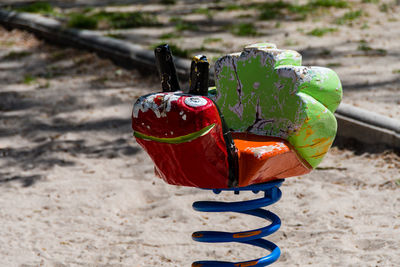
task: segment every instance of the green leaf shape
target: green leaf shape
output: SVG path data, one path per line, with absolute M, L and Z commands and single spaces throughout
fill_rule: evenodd
M 328 68 L 320 67 L 311 67 L 306 69 L 307 73 L 305 75 L 311 78 L 311 80 L 303 81 L 299 82 L 298 87 L 299 91 L 310 95 L 320 102 L 332 112 L 336 110 L 340 103 L 342 98 L 342 87 L 339 78 L 336 73 L 332 70 Z
M 321 103 L 311 96 L 301 92 L 297 94 L 301 97 L 305 104 L 306 119 L 299 130 L 288 136 L 287 140 L 293 145 L 300 156 L 304 159 L 314 168 L 322 161 L 323 157 L 327 152 L 331 146 L 335 137 L 337 128 L 337 122 L 332 112 Z
M 297 52 L 288 50 L 279 50 L 273 44 L 264 43 L 246 47 L 242 53 L 236 53 L 223 57 L 216 62 L 215 68 L 217 93 L 214 99 L 220 108 L 229 127 L 235 131 L 242 132 L 247 132 L 259 135 L 279 137 L 287 140 L 294 146 L 296 150 L 312 167 L 316 167 L 320 162 L 332 143 L 336 133 L 336 121 L 333 113 L 339 104 L 342 96 L 342 90 L 340 80 L 332 70 L 320 67 L 307 67 L 301 66 L 301 57 Z

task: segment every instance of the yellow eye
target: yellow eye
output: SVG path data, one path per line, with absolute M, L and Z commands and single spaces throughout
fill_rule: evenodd
M 204 98 L 198 96 L 195 96 L 191 97 L 187 97 L 184 101 L 184 102 L 187 106 L 194 107 L 199 107 L 203 106 L 207 104 L 207 100 Z

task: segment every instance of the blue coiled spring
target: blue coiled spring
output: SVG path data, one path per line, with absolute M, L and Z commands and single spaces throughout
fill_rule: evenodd
M 275 232 L 281 227 L 281 222 L 278 216 L 271 212 L 260 208 L 273 204 L 279 200 L 282 194 L 279 188 L 284 180 L 277 180 L 270 182 L 261 184 L 257 184 L 245 187 L 228 189 L 213 189 L 214 193 L 218 194 L 222 191 L 234 191 L 236 195 L 241 191 L 252 191 L 255 193 L 264 192 L 264 197 L 257 199 L 245 201 L 235 202 L 197 201 L 193 205 L 194 210 L 204 212 L 236 212 L 255 216 L 269 220 L 271 225 L 253 230 L 238 232 L 200 231 L 192 234 L 193 240 L 200 242 L 218 243 L 227 242 L 237 242 L 251 245 L 267 249 L 271 253 L 259 259 L 235 263 L 219 261 L 198 261 L 193 263 L 191 267 L 197 267 L 220 266 L 218 267 L 229 266 L 237 267 L 244 266 L 266 266 L 271 264 L 279 258 L 281 253 L 279 248 L 273 243 L 262 238 Z

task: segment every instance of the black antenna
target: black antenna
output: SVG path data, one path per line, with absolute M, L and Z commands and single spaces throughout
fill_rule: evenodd
M 168 44 L 163 44 L 155 47 L 155 53 L 156 65 L 160 75 L 162 88 L 162 92 L 170 92 L 179 91 L 180 89 L 175 67 L 170 49 Z
M 208 95 L 208 90 L 209 68 L 209 64 L 205 55 L 198 55 L 194 57 L 193 58 L 191 64 L 190 81 L 189 79 L 190 87 L 189 92 L 190 94 L 206 96 Z

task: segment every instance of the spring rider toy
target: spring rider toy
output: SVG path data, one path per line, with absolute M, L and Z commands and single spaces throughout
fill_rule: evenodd
M 282 194 L 279 188 L 284 178 L 306 174 L 318 165 L 330 147 L 336 134 L 337 124 L 333 113 L 340 103 L 342 95 L 341 83 L 336 73 L 327 68 L 301 66 L 301 55 L 294 51 L 277 49 L 274 44 L 262 43 L 246 46 L 242 52 L 224 56 L 215 63 L 216 88 L 208 88 L 209 64 L 206 57 L 201 55 L 194 57 L 191 66 L 189 91 L 181 91 L 178 81 L 172 57 L 168 45 L 161 45 L 155 49 L 156 61 L 161 78 L 162 92 L 149 94 L 139 98 L 134 105 L 132 115 L 132 125 L 137 142 L 142 146 L 152 159 L 155 165 L 155 174 L 170 184 L 210 189 L 217 193 L 224 191 L 233 191 L 237 194 L 241 191 L 265 192 L 262 198 L 238 202 L 224 202 L 202 201 L 193 203 L 194 210 L 206 212 L 236 212 L 267 219 L 270 223 L 268 226 L 253 230 L 232 233 L 228 232 L 205 231 L 193 233 L 192 238 L 200 242 L 237 242 L 265 248 L 271 253 L 261 258 L 243 262 L 197 261 L 191 266 L 267 266 L 279 258 L 280 250 L 276 245 L 262 238 L 276 232 L 281 224 L 279 217 L 271 212 L 260 208 L 274 203 L 279 200 Z

